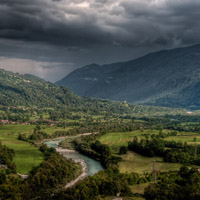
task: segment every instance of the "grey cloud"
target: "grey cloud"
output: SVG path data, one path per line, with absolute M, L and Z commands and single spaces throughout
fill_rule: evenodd
M 163 45 L 178 40 L 186 44 L 194 42 L 194 40 L 199 41 L 200 39 L 198 35 L 200 26 L 198 18 L 200 17 L 199 8 L 200 10 L 200 2 L 193 0 L 192 1 L 186 0 L 177 1 L 167 0 L 114 0 L 95 1 L 89 0 L 61 0 L 57 1 L 47 0 L 38 0 L 34 1 L 20 0 L 7 1 L 3 0 L 0 4 L 0 37 L 8 39 L 29 41 L 40 42 L 57 45 L 72 46 L 84 46 L 89 47 L 95 44 L 102 44 L 113 45 L 115 42 L 125 46 L 146 46 L 154 44 Z
M 40 1 L 38 0 L 31 3 L 24 1 L 13 1 L 12 2 L 3 1 L 4 4 L 1 7 L 0 20 L 1 24 L 0 29 L 0 37 L 8 39 L 31 41 L 44 42 L 52 44 L 72 46 L 85 45 L 93 43 L 104 42 L 110 42 L 106 39 L 109 37 L 109 33 L 101 31 L 99 27 L 96 24 L 96 16 L 92 14 L 88 15 L 81 10 L 85 7 L 80 6 L 76 7 L 76 4 L 72 4 L 72 5 L 68 7 L 69 1 L 62 1 L 62 3 L 49 1 L 48 0 Z M 80 1 L 74 1 L 77 3 L 85 3 Z
M 200 2 L 198 1 L 179 0 L 177 1 L 172 0 L 148 1 L 147 0 L 135 1 L 125 0 L 127 1 L 122 1 L 120 5 L 125 9 L 124 15 L 128 18 L 132 20 L 132 26 L 128 27 L 124 27 L 130 32 L 135 32 L 137 40 L 140 44 L 143 39 L 142 45 L 147 45 L 164 44 L 173 44 L 174 41 L 179 41 L 183 44 L 189 44 L 198 43 L 200 40 L 200 36 L 197 35 L 200 29 L 200 23 L 198 19 L 200 16 L 199 10 L 200 8 Z M 147 37 L 144 35 L 148 35 Z
M 82 66 L 89 63 L 96 62 L 100 64 L 131 59 L 149 52 L 165 48 L 170 48 L 193 44 L 200 43 L 200 11 L 200 0 L 72 0 L 36 0 L 32 1 L 24 0 L 0 0 L 0 56 L 9 58 L 16 57 L 20 59 L 31 59 L 37 62 L 62 63 L 63 66 L 69 67 L 68 63 L 72 63 L 68 72 L 74 68 Z M 45 69 L 49 67 L 53 73 L 52 67 L 48 64 Z M 34 66 L 29 64 L 29 69 Z

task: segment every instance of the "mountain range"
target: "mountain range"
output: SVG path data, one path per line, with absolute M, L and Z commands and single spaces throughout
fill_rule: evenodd
M 87 65 L 72 72 L 64 78 L 56 83 L 59 86 L 65 86 L 71 89 L 75 93 L 81 96 L 97 97 L 99 98 L 133 102 L 139 104 L 155 105 L 171 107 L 183 107 L 189 109 L 200 109 L 200 44 L 188 47 L 158 51 L 130 61 L 125 62 L 121 62 L 103 65 L 102 66 L 95 64 Z
M 171 113 L 186 113 L 186 110 L 182 109 L 165 108 L 161 107 L 136 105 L 132 104 L 122 103 L 117 101 L 105 100 L 96 98 L 84 97 L 79 96 L 75 94 L 69 89 L 63 86 L 59 87 L 52 83 L 44 80 L 35 76 L 28 74 L 22 74 L 10 72 L 0 69 L 0 108 L 4 107 L 9 109 L 13 107 L 23 108 L 34 108 L 38 110 L 43 109 L 49 109 L 56 112 L 71 113 L 84 113 L 89 115 L 93 114 L 96 115 L 100 114 L 104 115 L 109 113 L 109 115 L 116 114 L 130 114 L 139 115 L 142 113 L 145 115 L 153 114 L 155 115 L 160 114 Z

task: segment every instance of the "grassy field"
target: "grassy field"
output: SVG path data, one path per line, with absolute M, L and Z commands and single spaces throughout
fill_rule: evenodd
M 179 170 L 182 165 L 177 163 L 167 163 L 163 162 L 162 158 L 158 157 L 153 157 L 151 158 L 142 156 L 133 152 L 127 152 L 127 154 L 120 156 L 122 157 L 122 161 L 119 164 L 119 168 L 120 172 L 124 173 L 126 172 L 130 173 L 131 172 L 135 172 L 141 174 L 142 174 L 145 172 L 152 172 L 153 162 L 156 161 L 156 169 L 159 171 L 167 171 L 171 170 L 172 171 Z
M 118 153 L 119 151 L 120 146 L 126 145 L 127 146 L 129 141 L 132 141 L 135 135 L 136 136 L 139 138 L 144 138 L 143 134 L 157 134 L 160 132 L 157 130 L 145 130 L 143 131 L 139 130 L 135 130 L 137 131 L 125 132 L 118 132 L 110 133 L 103 135 L 100 139 L 101 142 L 105 144 L 109 145 L 114 153 Z M 163 132 L 167 132 L 166 130 Z
M 30 120 L 35 120 L 40 119 L 40 115 L 37 115 L 37 113 L 33 113 L 33 114 L 30 118 Z M 45 113 L 42 114 L 42 119 L 49 119 L 49 114 Z
M 119 152 L 119 148 L 124 145 L 127 146 L 129 141 L 132 141 L 135 135 L 136 137 L 137 135 L 138 139 L 145 138 L 144 134 L 150 134 L 148 135 L 154 134 L 158 134 L 159 132 L 159 130 L 152 130 L 148 129 L 150 130 L 144 130 L 142 131 L 140 130 L 128 132 L 118 132 L 110 133 L 103 135 L 100 139 L 101 142 L 110 146 L 114 154 Z M 189 132 L 178 132 L 177 136 L 172 136 L 164 139 L 170 141 L 173 140 L 177 142 L 186 142 L 189 144 L 200 144 L 200 135 L 199 133 Z M 167 130 L 164 130 L 163 133 L 167 133 Z M 195 140 L 193 139 L 196 138 Z
M 150 184 L 148 183 L 143 183 L 145 184 L 141 184 L 130 186 L 132 192 L 135 194 L 135 193 L 143 195 L 144 193 L 145 188 Z
M 182 165 L 177 163 L 165 163 L 161 157 L 155 157 L 151 158 L 142 156 L 138 154 L 132 152 L 128 152 L 127 154 L 121 156 L 122 160 L 119 164 L 120 173 L 121 172 L 136 172 L 142 174 L 145 172 L 150 172 L 152 171 L 153 161 L 156 161 L 156 166 L 158 171 L 167 171 L 171 170 L 172 171 L 179 170 Z M 146 130 L 142 131 L 138 130 L 139 131 L 126 132 L 110 133 L 103 135 L 100 139 L 101 142 L 110 146 L 113 153 L 118 153 L 121 146 L 125 145 L 127 146 L 129 141 L 132 141 L 134 136 L 136 136 L 140 139 L 145 137 L 144 134 L 157 134 L 160 132 L 157 130 Z M 171 140 L 184 141 L 183 138 L 186 141 L 192 142 L 194 137 L 194 133 L 185 133 L 184 132 L 185 136 L 181 134 L 177 136 L 173 137 L 166 138 L 167 140 Z M 200 135 L 198 138 L 196 135 L 197 141 L 199 140 L 200 142 Z M 164 130 L 165 133 L 167 133 L 167 130 Z
M 73 128 L 74 127 L 67 127 L 65 128 L 53 126 L 51 127 L 46 127 L 48 128 L 44 127 L 43 127 L 42 131 L 43 131 L 48 134 L 51 135 L 55 132 L 58 131 L 67 131 Z
M 22 141 L 21 141 L 17 139 L 19 133 L 27 133 L 27 134 L 31 133 L 35 126 L 29 125 L 3 125 L 5 126 L 0 126 L 0 141 L 5 145 L 15 150 L 15 154 L 14 161 L 16 165 L 17 172 L 23 174 L 28 174 L 29 171 L 34 167 L 38 166 L 43 160 L 44 159 L 42 153 L 39 151 L 40 150 L 29 143 Z
M 185 133 L 187 132 L 180 134 L 176 135 L 178 136 L 168 137 L 164 139 L 168 141 L 174 140 L 173 141 L 185 143 L 186 142 L 191 145 L 200 144 L 200 134 L 194 133 Z M 194 139 L 195 138 L 197 139 Z

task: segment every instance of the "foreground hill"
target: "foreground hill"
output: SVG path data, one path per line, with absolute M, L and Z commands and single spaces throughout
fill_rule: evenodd
M 74 94 L 68 89 L 63 87 L 60 88 L 53 84 L 35 76 L 29 75 L 23 75 L 16 73 L 8 72 L 4 70 L 0 70 L 0 105 L 9 106 L 26 106 L 49 107 L 54 107 L 63 105 L 70 106 L 82 103 L 81 102 L 81 98 Z
M 146 104 L 173 107 L 183 107 L 191 109 L 199 109 L 200 107 L 200 45 L 196 45 L 194 46 L 169 50 L 165 50 L 149 54 L 140 58 L 126 62 L 116 63 L 101 66 L 94 64 L 92 64 L 76 70 L 55 84 L 59 85 L 65 85 L 77 94 L 83 96 L 88 96 L 124 101 Z

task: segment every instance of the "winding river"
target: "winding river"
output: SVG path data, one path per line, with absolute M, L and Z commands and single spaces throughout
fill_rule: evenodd
M 65 149 L 59 149 L 59 142 L 63 141 L 65 139 L 64 138 L 60 139 L 56 139 L 43 142 L 48 145 L 47 146 L 55 148 L 62 153 L 64 157 L 73 159 L 76 162 L 82 163 L 81 164 L 84 169 L 83 168 L 84 173 L 80 179 L 82 179 L 86 177 L 87 176 L 91 176 L 100 171 L 104 169 L 100 163 L 100 162 L 97 161 L 81 154 L 77 152 L 68 150 L 65 151 Z

